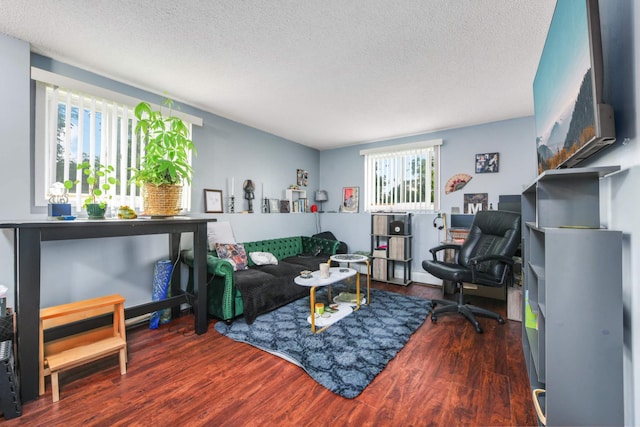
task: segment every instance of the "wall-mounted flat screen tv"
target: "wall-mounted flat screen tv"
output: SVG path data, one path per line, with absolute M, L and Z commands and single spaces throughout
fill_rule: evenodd
M 548 169 L 573 167 L 616 140 L 612 107 L 601 102 L 603 67 L 598 0 L 558 0 L 556 6 L 539 63 L 533 86 L 538 164 L 538 174 Z

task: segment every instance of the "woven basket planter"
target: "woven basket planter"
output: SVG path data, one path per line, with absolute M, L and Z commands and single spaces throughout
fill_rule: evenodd
M 178 185 L 162 185 L 158 186 L 147 183 L 143 187 L 143 195 L 144 215 L 157 216 L 170 216 L 179 214 L 181 212 L 182 186 Z

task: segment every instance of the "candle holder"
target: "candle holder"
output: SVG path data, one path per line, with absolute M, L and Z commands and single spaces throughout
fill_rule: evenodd
M 228 212 L 231 213 L 235 213 L 235 198 L 234 196 L 230 196 L 229 199 Z

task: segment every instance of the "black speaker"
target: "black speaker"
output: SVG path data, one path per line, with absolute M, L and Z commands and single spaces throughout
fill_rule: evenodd
M 22 405 L 20 400 L 19 387 L 14 370 L 14 361 L 12 348 L 13 346 L 11 340 L 0 342 L 0 410 L 3 414 L 5 419 L 11 419 L 22 415 Z
M 403 221 L 392 221 L 389 225 L 390 234 L 395 235 L 404 235 L 405 233 L 405 225 Z

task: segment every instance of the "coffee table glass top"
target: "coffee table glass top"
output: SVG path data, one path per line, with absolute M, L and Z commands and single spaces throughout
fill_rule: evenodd
M 320 278 L 320 272 L 319 270 L 312 272 L 311 277 L 305 278 L 301 276 L 297 276 L 294 281 L 297 285 L 311 287 L 327 286 L 338 282 L 352 276 L 356 275 L 357 271 L 355 269 L 349 268 L 333 267 L 329 269 L 329 278 Z
M 342 262 L 363 262 L 369 259 L 368 258 L 368 257 L 363 255 L 357 254 L 335 254 L 330 257 L 331 261 Z

